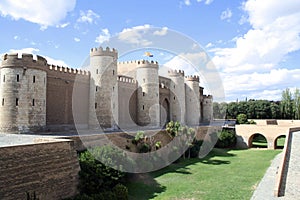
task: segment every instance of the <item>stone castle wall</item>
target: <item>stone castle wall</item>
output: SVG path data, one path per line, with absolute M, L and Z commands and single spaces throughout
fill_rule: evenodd
M 118 111 L 119 121 L 118 125 L 121 129 L 123 128 L 127 128 L 136 126 L 137 122 L 137 83 L 133 78 L 125 76 L 119 76 L 118 79 L 118 89 L 119 95 L 118 106 Z
M 71 197 L 78 193 L 77 187 L 78 181 L 79 164 L 76 151 L 73 147 L 73 142 L 69 141 L 54 142 L 35 144 L 6 147 L 0 147 L 1 160 L 0 158 L 0 199 L 4 200 L 27 199 L 27 192 L 31 195 L 35 193 L 38 199 L 48 200 L 61 199 Z
M 62 67 L 48 64 L 46 59 L 40 56 L 34 57 L 30 54 L 4 54 L 0 68 L 0 132 L 61 131 L 77 128 L 91 129 L 96 128 L 116 128 L 117 125 L 126 127 L 138 125 L 156 127 L 163 126 L 168 120 L 179 121 L 183 124 L 196 125 L 202 120 L 212 120 L 212 98 L 203 94 L 203 88 L 199 87 L 199 76 L 184 77 L 184 71 L 170 71 L 167 77 L 159 77 L 158 72 L 159 66 L 157 62 L 144 60 L 123 62 L 117 63 L 118 53 L 115 49 L 91 48 L 90 55 L 90 68 L 88 72 L 75 69 Z

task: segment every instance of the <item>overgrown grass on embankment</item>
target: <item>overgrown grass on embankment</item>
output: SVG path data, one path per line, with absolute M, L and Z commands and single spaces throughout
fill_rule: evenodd
M 182 160 L 158 171 L 141 175 L 137 175 L 128 183 L 129 199 L 134 199 L 138 200 L 147 199 L 219 199 L 250 199 L 255 188 L 263 176 L 266 170 L 270 166 L 271 160 L 281 151 L 277 150 L 257 150 L 253 149 L 247 150 L 237 150 L 215 149 L 204 159 L 190 159 Z

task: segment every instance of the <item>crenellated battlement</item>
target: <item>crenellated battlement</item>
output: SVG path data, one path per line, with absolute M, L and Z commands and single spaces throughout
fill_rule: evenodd
M 139 60 L 135 63 L 137 63 L 137 67 L 140 68 L 154 68 L 158 69 L 158 62 L 156 61 L 140 60 Z
M 96 48 L 91 48 L 90 52 L 90 56 L 110 56 L 116 58 L 118 57 L 118 53 L 116 49 L 113 48 L 111 49 L 108 47 L 105 48 L 107 49 L 103 49 L 103 47 L 100 47 Z
M 184 70 L 169 70 L 168 73 L 169 76 L 180 76 L 184 77 Z
M 137 83 L 136 80 L 135 81 L 132 77 L 124 76 L 118 76 L 118 79 L 116 79 L 120 82 L 127 83 L 136 84 Z
M 67 73 L 77 75 L 86 75 L 86 76 L 90 75 L 90 72 L 85 70 L 77 69 L 66 67 L 55 65 L 48 65 L 48 69 L 52 71 L 54 71 L 62 73 Z
M 203 95 L 203 98 L 206 99 L 211 99 L 212 101 L 213 97 L 212 95 Z
M 23 53 L 21 54 L 15 53 L 11 53 L 9 54 L 4 54 L 2 57 L 2 62 L 0 68 L 14 67 L 29 68 L 38 68 L 42 70 L 46 70 L 47 68 L 47 61 L 44 57 L 37 55 L 35 60 L 34 57 L 32 54 Z
M 189 76 L 185 76 L 186 81 L 194 81 L 199 82 L 200 78 L 199 80 L 199 76 L 195 75 L 191 75 Z

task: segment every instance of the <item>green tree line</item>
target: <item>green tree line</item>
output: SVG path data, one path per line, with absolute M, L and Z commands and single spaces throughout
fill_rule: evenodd
M 232 102 L 228 103 L 224 102 L 220 103 L 216 102 L 213 103 L 213 111 L 215 119 L 236 119 L 238 114 L 246 114 L 248 119 L 300 119 L 300 91 L 297 87 L 293 92 L 288 88 L 282 91 L 281 101 L 257 100 L 253 99 L 242 101 Z

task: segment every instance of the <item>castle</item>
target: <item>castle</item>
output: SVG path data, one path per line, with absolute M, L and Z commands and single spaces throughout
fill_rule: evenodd
M 156 127 L 162 127 L 170 120 L 177 121 L 187 125 L 197 125 L 201 122 L 212 120 L 212 95 L 203 95 L 203 87 L 199 87 L 199 76 L 185 76 L 183 71 L 170 70 L 167 77 L 159 76 L 158 72 L 159 66 L 157 62 L 142 60 L 136 61 L 118 62 L 118 53 L 116 49 L 91 48 L 89 68 L 87 71 L 48 64 L 45 58 L 28 54 L 19 55 L 15 53 L 3 55 L 2 62 L 0 66 L 0 132 L 11 133 L 19 133 L 45 131 L 62 131 L 76 128 L 87 129 L 101 129 L 128 128 L 137 126 Z

